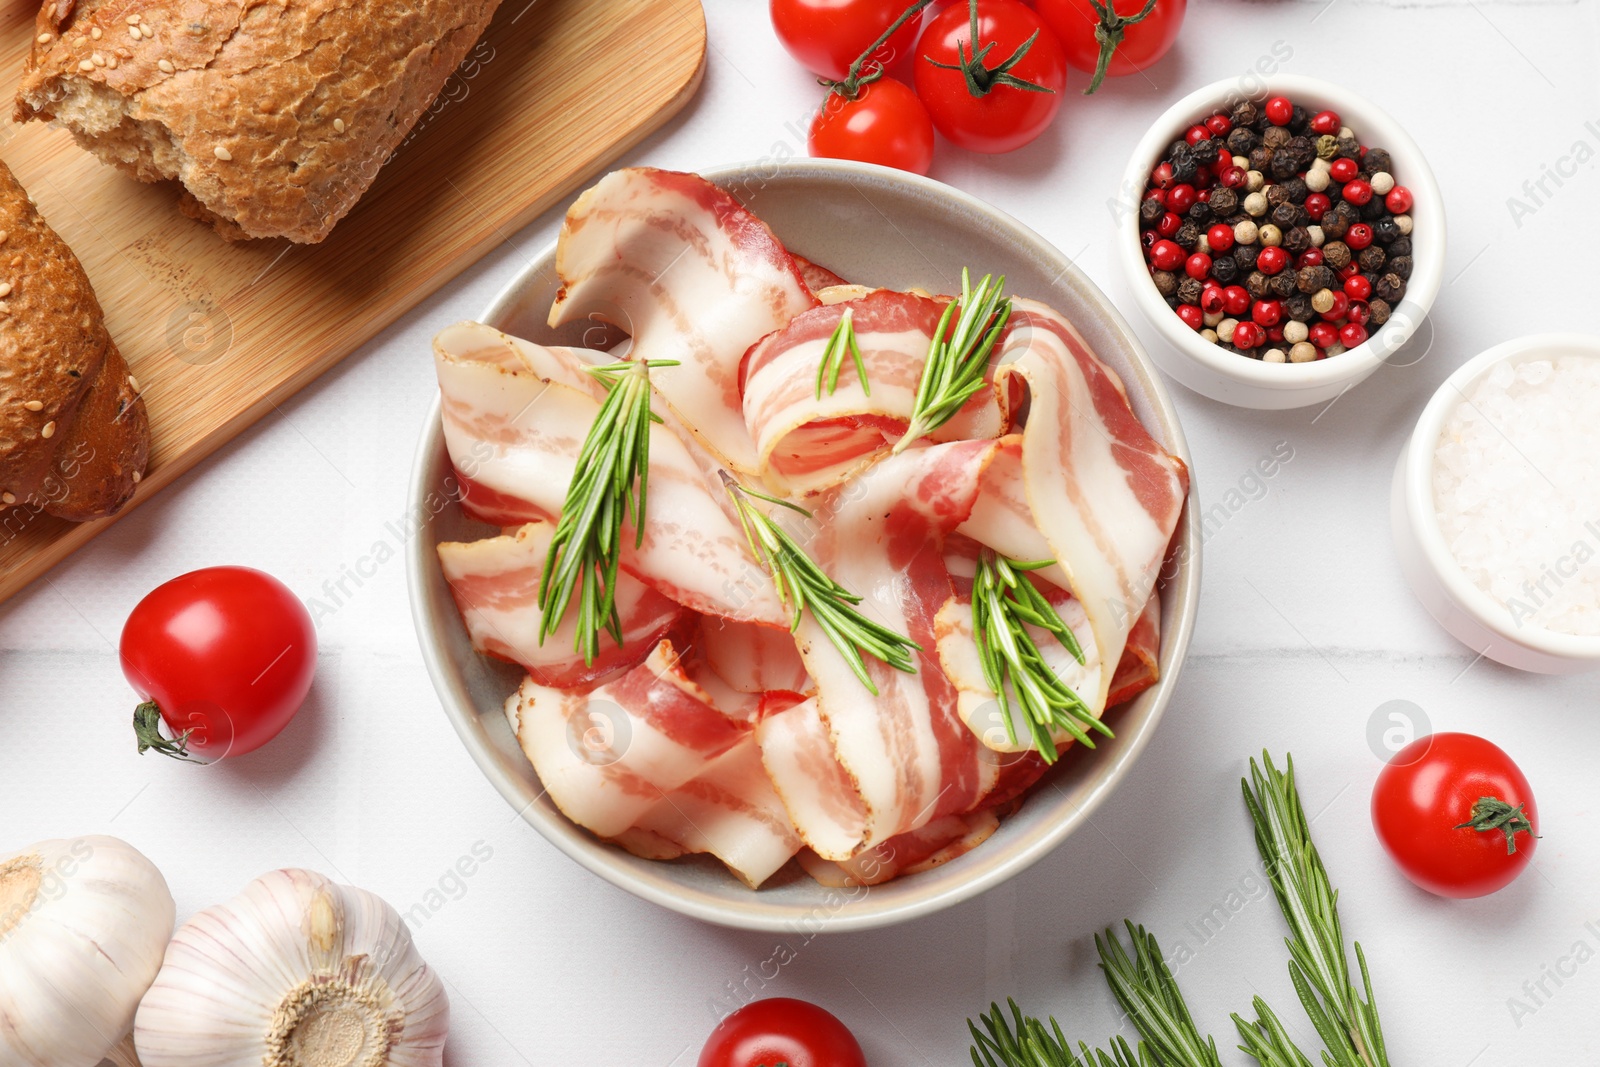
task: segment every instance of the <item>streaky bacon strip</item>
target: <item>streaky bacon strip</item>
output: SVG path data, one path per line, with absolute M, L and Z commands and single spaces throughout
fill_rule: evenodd
M 921 827 L 864 850 L 855 856 L 841 861 L 826 860 L 808 850 L 799 853 L 800 864 L 815 881 L 829 888 L 878 885 L 898 877 L 920 873 L 948 863 L 982 844 L 999 828 L 1000 820 L 994 809 L 986 808 L 971 813 L 942 816 Z
M 1108 707 L 1124 703 L 1156 683 L 1160 676 L 1159 660 L 1160 640 L 1160 593 L 1153 591 L 1132 631 L 1117 670 L 1111 682 L 1108 700 Z
M 1014 298 L 1012 317 L 999 347 L 997 375 L 1005 382 L 1016 376 L 1029 385 L 1030 406 L 1022 444 L 1022 485 L 1035 522 L 1066 575 L 1068 586 L 1083 605 L 1103 663 L 1119 663 L 1130 634 L 1153 590 L 1188 490 L 1188 469 L 1159 445 L 1131 411 L 1121 379 L 1095 356 L 1070 322 L 1050 308 L 1031 300 Z M 1112 674 L 1102 671 L 1100 691 L 1084 699 L 1097 710 L 1106 707 Z
M 640 665 L 586 693 L 543 686 L 528 677 L 506 703 L 505 710 L 513 732 L 553 801 L 574 822 L 602 837 L 615 837 L 636 824 L 659 801 L 705 771 L 707 764 L 749 735 L 748 728 L 728 718 L 713 705 L 709 696 L 687 676 L 671 641 L 662 640 Z
M 805 311 L 755 345 L 745 359 L 743 413 L 753 435 L 761 474 L 768 484 L 794 495 L 814 494 L 842 482 L 887 452 L 908 426 L 930 342 L 948 300 L 878 289 L 862 297 Z M 991 387 L 976 394 L 955 417 L 930 435 L 935 442 L 997 437 L 1010 421 L 1001 390 Z M 863 390 L 852 361 L 847 357 L 835 390 L 817 397 L 816 376 L 827 344 L 846 311 L 850 315 L 867 374 L 871 394 Z
M 711 669 L 731 688 L 745 694 L 760 694 L 775 690 L 800 692 L 810 688 L 804 664 L 789 631 L 706 616 L 702 621 L 699 641 Z
M 441 390 L 444 438 L 472 515 L 504 525 L 559 518 L 581 448 L 601 405 L 589 375 L 562 369 L 558 352 L 513 339 L 493 345 L 479 332 L 453 327 L 435 339 L 436 365 Z M 630 523 L 622 533 L 622 568 L 660 593 L 697 612 L 786 627 L 788 618 L 749 550 L 744 536 L 724 508 L 722 487 L 712 485 L 703 466 L 669 424 L 651 426 L 649 487 L 643 544 L 638 546 Z M 576 386 L 538 375 L 533 365 L 548 366 L 577 382 Z
M 866 832 L 866 815 L 857 785 L 837 759 L 827 726 L 823 721 L 814 698 L 762 716 L 754 731 L 765 769 L 800 838 L 812 849 L 825 855 L 846 858 L 855 853 Z
M 824 289 L 846 284 L 845 279 L 834 272 L 796 253 L 790 253 L 806 286 L 814 296 Z
M 644 168 L 613 171 L 581 195 L 567 212 L 558 245 L 556 267 L 562 286 L 549 317 L 552 326 L 592 316 L 618 326 L 632 337 L 629 359 L 680 360 L 681 366 L 661 369 L 651 376 L 656 388 L 681 419 L 723 464 L 745 475 L 756 472 L 755 446 L 740 414 L 739 365 L 748 347 L 816 303 L 796 262 L 767 227 L 726 192 L 697 175 Z
M 444 542 L 436 546 L 442 569 L 476 650 L 521 665 L 540 685 L 563 688 L 581 687 L 616 670 L 637 665 L 654 649 L 661 638 L 683 621 L 687 610 L 626 574 L 619 575 L 616 603 L 624 639 L 619 647 L 609 635 L 601 635 L 599 654 L 591 666 L 574 650 L 577 612 L 569 612 L 555 632 L 541 642 L 538 636 L 543 617 L 539 605 L 539 587 L 553 529 L 548 522 L 534 522 L 505 535 L 468 543 Z
M 822 502 L 813 539 L 813 558 L 841 584 L 863 597 L 862 612 L 920 644 L 916 674 L 897 671 L 869 657 L 865 665 L 880 695 L 873 697 L 808 613 L 798 632 L 801 654 L 818 689 L 813 712 L 805 705 L 762 723 L 756 732 L 769 771 L 804 841 L 824 859 L 841 859 L 945 815 L 971 810 L 993 785 L 995 766 L 959 717 L 957 692 L 938 666 L 934 614 L 952 594 L 952 585 L 940 548 L 944 536 L 967 518 L 995 444 L 972 441 L 919 447 L 884 460 Z M 818 737 L 825 738 L 839 768 L 827 788 L 836 791 L 843 782 L 857 799 L 848 808 L 815 802 Z M 804 753 L 804 759 L 782 749 L 778 742 Z

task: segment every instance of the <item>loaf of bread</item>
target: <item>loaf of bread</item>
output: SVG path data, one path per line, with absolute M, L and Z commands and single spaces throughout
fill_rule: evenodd
M 80 521 L 112 514 L 131 497 L 146 465 L 149 437 L 145 407 L 125 361 L 108 335 L 99 303 L 77 258 L 41 216 L 8 168 L 0 162 L 0 503 Z M 8 518 L 5 530 L 16 529 Z
M 18 92 L 16 121 L 38 118 L 60 123 L 89 151 L 147 181 L 175 179 L 185 187 L 182 209 L 230 239 L 285 237 L 300 243 L 319 243 L 354 205 L 485 29 L 500 0 L 87 0 L 46 0 L 37 18 L 35 39 Z

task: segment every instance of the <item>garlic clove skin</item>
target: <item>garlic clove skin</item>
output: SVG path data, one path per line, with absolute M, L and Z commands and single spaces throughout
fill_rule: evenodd
M 448 1026 L 448 1000 L 439 978 L 420 957 L 399 914 L 378 896 L 309 871 L 291 869 L 271 872 L 254 881 L 234 900 L 202 911 L 180 928 L 168 947 L 162 969 L 139 1007 L 134 1033 L 139 1058 L 150 1067 L 441 1067 Z
M 155 978 L 175 920 L 175 904 L 163 876 L 150 860 L 126 842 L 113 837 L 92 835 L 66 840 L 44 841 L 0 859 L 0 1067 L 96 1067 L 130 1030 L 141 997 Z

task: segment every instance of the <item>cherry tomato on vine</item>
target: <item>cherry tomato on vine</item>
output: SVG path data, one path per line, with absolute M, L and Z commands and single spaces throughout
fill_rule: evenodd
M 1032 141 L 1049 125 L 1060 105 L 1066 79 L 1066 65 L 1060 46 L 1034 11 L 1018 0 L 973 0 L 948 6 L 929 23 L 916 46 L 915 85 L 939 132 L 957 145 L 975 151 L 993 153 L 1012 151 Z
M 286 586 L 268 574 L 247 567 L 225 566 L 192 571 L 162 584 L 141 600 L 126 620 L 120 639 L 120 658 L 124 675 L 144 701 L 134 715 L 141 753 L 150 748 L 176 758 L 203 757 L 206 762 L 250 752 L 274 738 L 297 712 L 309 690 L 316 664 L 316 632 L 305 606 Z M 174 737 L 161 737 L 160 724 L 164 720 Z
M 1506 753 L 1487 740 L 1463 733 L 1442 733 L 1420 738 L 1399 751 L 1379 774 L 1372 797 L 1372 819 L 1379 839 L 1404 874 L 1421 888 L 1442 896 L 1460 898 L 1483 896 L 1505 887 L 1527 867 L 1535 853 L 1539 821 L 1532 791 L 1526 778 Z
M 861 86 L 854 101 L 836 92 L 830 93 L 810 125 L 809 150 L 813 156 L 850 159 L 926 174 L 932 162 L 934 147 L 934 128 L 925 106 L 909 86 L 895 78 L 884 77 Z
M 845 78 L 851 65 L 909 6 L 908 0 L 770 0 L 769 11 L 774 30 L 787 51 L 806 68 L 821 77 L 836 81 Z M 912 17 L 872 58 L 886 67 L 908 51 L 915 37 L 918 18 Z
M 782 1063 L 790 1067 L 866 1067 L 863 1051 L 850 1031 L 834 1015 L 808 1002 L 787 998 L 772 998 L 753 1002 L 728 1015 L 712 1032 L 698 1059 L 698 1067 L 771 1067 Z
M 1103 0 L 1035 0 L 1039 16 L 1056 35 L 1070 67 L 1096 75 L 1086 93 L 1094 93 L 1105 75 L 1120 76 L 1144 70 L 1162 59 L 1176 41 L 1186 12 L 1187 0 Z

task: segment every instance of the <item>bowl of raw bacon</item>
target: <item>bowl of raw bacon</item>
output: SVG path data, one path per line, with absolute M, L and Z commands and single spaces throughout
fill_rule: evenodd
M 433 346 L 441 397 L 428 414 L 413 473 L 409 582 L 420 643 L 443 706 L 476 762 L 515 810 L 572 859 L 637 896 L 706 921 L 751 929 L 859 929 L 902 921 L 967 899 L 1026 869 L 1091 816 L 1147 744 L 1178 678 L 1198 600 L 1200 534 L 1188 500 L 1188 451 L 1170 400 L 1126 323 L 1066 257 L 1016 220 L 945 185 L 897 171 L 834 160 L 800 160 L 687 174 L 637 168 L 610 173 L 571 204 L 558 240 L 474 322 L 441 330 Z

